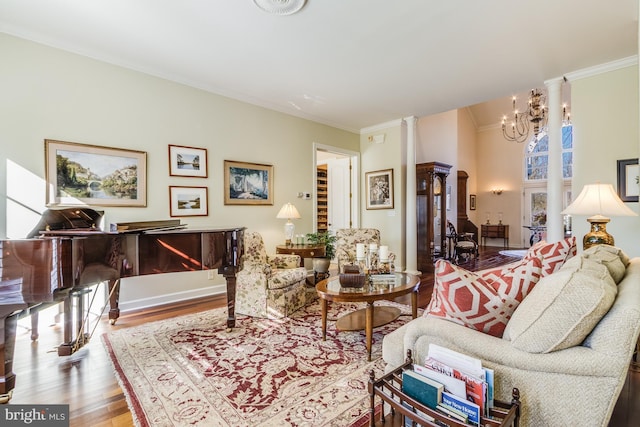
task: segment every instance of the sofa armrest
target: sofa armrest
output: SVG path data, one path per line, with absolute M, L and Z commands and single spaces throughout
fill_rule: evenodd
M 583 346 L 578 346 L 563 350 L 545 354 L 534 354 L 519 350 L 511 345 L 509 341 L 476 331 L 450 321 L 432 317 L 421 317 L 410 322 L 404 332 L 402 354 L 406 354 L 407 349 L 411 349 L 416 363 L 423 363 L 428 351 L 428 346 L 431 342 L 482 360 L 489 366 L 494 365 L 501 365 L 525 371 L 566 374 L 584 376 L 617 376 L 621 369 L 629 362 L 620 358 L 612 358 L 610 354 L 606 354 Z

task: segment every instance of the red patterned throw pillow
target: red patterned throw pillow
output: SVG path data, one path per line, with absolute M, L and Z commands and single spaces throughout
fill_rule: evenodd
M 575 237 L 566 238 L 566 239 L 551 243 L 544 241 L 538 242 L 530 248 L 525 258 L 536 257 L 540 257 L 542 260 L 542 268 L 543 276 L 546 276 L 555 272 L 561 268 L 565 261 L 576 255 L 577 252 L 576 241 Z
M 540 258 L 531 258 L 524 262 L 513 266 L 509 269 L 505 269 L 500 276 L 493 276 L 491 281 L 485 279 L 479 275 L 442 260 L 436 261 L 434 287 L 431 301 L 424 315 L 440 317 L 479 331 L 501 338 L 505 328 L 511 316 L 521 301 L 533 288 L 541 276 L 542 264 Z

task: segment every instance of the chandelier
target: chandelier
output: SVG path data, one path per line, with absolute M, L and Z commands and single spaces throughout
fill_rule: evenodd
M 546 100 L 546 96 L 537 89 L 533 89 L 530 94 L 526 111 L 520 113 L 516 106 L 516 97 L 514 96 L 512 100 L 513 111 L 510 125 L 507 123 L 508 117 L 503 115 L 502 124 L 503 137 L 509 141 L 514 141 L 520 143 L 524 142 L 528 139 L 530 132 L 530 124 L 533 123 L 533 139 L 536 139 L 542 128 L 546 125 L 547 119 L 545 112 L 546 108 L 544 104 Z

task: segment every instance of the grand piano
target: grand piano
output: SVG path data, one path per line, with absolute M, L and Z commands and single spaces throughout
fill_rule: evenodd
M 18 318 L 29 314 L 37 316 L 37 309 L 56 303 L 62 303 L 64 310 L 64 342 L 57 348 L 60 356 L 72 354 L 86 343 L 90 336 L 86 333 L 82 300 L 89 287 L 107 281 L 109 289 L 109 322 L 114 325 L 119 316 L 119 290 L 121 278 L 161 273 L 215 269 L 225 277 L 227 286 L 228 329 L 235 327 L 235 275 L 241 267 L 244 227 L 202 229 L 192 230 L 181 224 L 179 220 L 120 223 L 105 231 L 101 230 L 102 212 L 87 208 L 47 209 L 32 232 L 24 239 L 0 240 L 0 404 L 10 400 L 16 381 L 12 366 Z M 38 337 L 35 330 L 31 338 Z

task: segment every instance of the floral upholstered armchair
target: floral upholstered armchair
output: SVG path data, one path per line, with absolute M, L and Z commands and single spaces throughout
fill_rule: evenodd
M 267 255 L 262 237 L 258 232 L 247 232 L 244 236 L 244 244 L 243 267 L 238 273 L 236 279 L 236 313 L 259 317 L 285 317 L 306 305 L 306 280 L 307 272 L 304 267 L 299 267 L 300 259 L 299 255 Z
M 356 253 L 356 243 L 372 244 L 370 243 L 380 244 L 380 232 L 378 229 L 368 228 L 350 228 L 348 229 L 338 229 L 336 232 L 336 257 L 338 264 L 338 271 L 341 272 L 344 265 L 350 263 L 355 259 Z

